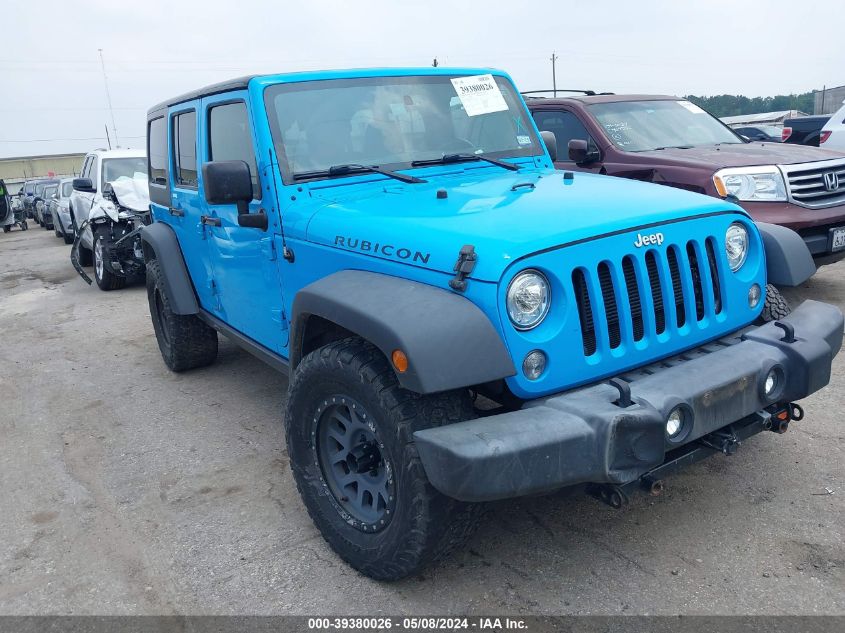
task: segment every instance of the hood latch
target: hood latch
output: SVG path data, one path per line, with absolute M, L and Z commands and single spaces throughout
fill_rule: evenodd
M 467 285 L 466 278 L 471 274 L 478 258 L 473 245 L 464 245 L 459 252 L 459 256 L 453 269 L 456 273 L 454 278 L 449 280 L 449 286 L 454 290 L 461 292 L 465 292 Z

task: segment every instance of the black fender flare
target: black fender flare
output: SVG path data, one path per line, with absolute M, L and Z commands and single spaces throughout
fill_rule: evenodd
M 335 272 L 300 289 L 293 301 L 292 315 L 291 368 L 295 368 L 301 359 L 306 327 L 310 316 L 320 317 L 373 343 L 390 359 L 394 350 L 402 350 L 408 358 L 408 371 L 395 373 L 402 387 L 418 393 L 432 393 L 490 382 L 516 374 L 514 365 L 502 339 L 482 310 L 464 296 L 426 284 L 377 273 L 353 270 Z
M 182 315 L 199 314 L 199 305 L 193 285 L 176 235 L 172 228 L 163 222 L 156 222 L 142 228 L 140 236 L 145 260 L 158 259 L 164 278 L 164 289 L 174 313 Z
M 809 249 L 801 236 L 791 229 L 779 225 L 757 222 L 756 224 L 762 239 L 766 255 L 768 283 L 778 286 L 794 287 L 799 285 L 811 277 L 816 271 L 816 267 Z

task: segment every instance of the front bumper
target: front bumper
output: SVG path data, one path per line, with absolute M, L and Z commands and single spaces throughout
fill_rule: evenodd
M 583 483 L 628 484 L 661 465 L 669 452 L 779 403 L 801 399 L 829 384 L 832 361 L 842 345 L 844 317 L 837 307 L 807 300 L 782 322 L 794 329 L 794 341 L 788 343 L 785 330 L 772 323 L 746 330 L 734 342 L 718 341 L 623 376 L 631 390 L 632 405 L 619 407 L 620 392 L 607 382 L 529 402 L 520 410 L 415 432 L 414 437 L 425 471 L 433 486 L 445 495 L 464 501 L 484 501 L 529 495 Z M 681 405 L 689 415 L 682 441 L 671 442 L 666 438 L 665 425 L 670 411 Z M 778 368 L 782 377 L 771 398 L 765 395 L 763 385 L 771 369 Z
M 831 263 L 845 257 L 845 250 L 834 252 L 831 249 L 830 229 L 845 227 L 845 205 L 838 205 L 817 209 L 810 209 L 788 202 L 751 202 L 743 201 L 739 204 L 750 214 L 755 221 L 781 225 L 796 231 L 801 235 L 814 259 L 827 258 L 823 263 Z

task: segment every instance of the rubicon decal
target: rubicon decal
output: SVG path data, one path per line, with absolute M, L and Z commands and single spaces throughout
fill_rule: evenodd
M 658 245 L 662 244 L 664 240 L 664 236 L 662 232 L 659 232 L 645 235 L 638 233 L 637 238 L 634 242 L 634 246 L 638 248 L 649 245 Z
M 383 244 L 367 240 L 342 236 L 336 236 L 333 244 L 351 250 L 375 254 L 398 259 L 427 264 L 431 254 L 403 247 L 398 247 L 392 244 Z

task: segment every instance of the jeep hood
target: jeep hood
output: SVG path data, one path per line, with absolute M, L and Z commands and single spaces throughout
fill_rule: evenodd
M 332 186 L 310 191 L 313 197 L 323 200 L 307 224 L 307 240 L 373 257 L 402 261 L 451 274 L 462 245 L 473 244 L 479 257 L 471 278 L 496 283 L 513 260 L 555 246 L 604 234 L 696 215 L 727 210 L 744 211 L 722 200 L 667 187 L 612 177 L 578 173 L 567 183 L 561 171 L 490 173 L 500 168 L 492 167 L 443 176 L 427 176 L 427 184 L 409 184 L 380 180 L 367 184 Z M 447 197 L 438 199 L 437 190 L 445 190 Z
M 671 148 L 636 153 L 636 156 L 651 158 L 656 164 L 668 162 L 691 167 L 710 167 L 714 171 L 726 167 L 733 167 L 803 163 L 843 158 L 841 153 L 816 147 L 779 143 L 752 142 L 751 143 L 713 145 L 694 147 L 687 149 Z

